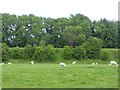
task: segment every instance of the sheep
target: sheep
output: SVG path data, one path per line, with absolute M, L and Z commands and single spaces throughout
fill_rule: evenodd
M 8 62 L 8 64 L 13 64 L 10 62 Z
M 60 62 L 60 66 L 62 67 L 66 67 L 66 64 L 62 62 Z
M 117 65 L 118 67 L 118 64 L 114 61 L 110 61 L 109 65 Z
M 92 63 L 93 66 L 95 63 Z
M 4 63 L 1 63 L 0 65 L 4 65 Z
M 71 63 L 73 64 L 73 65 L 77 63 L 75 61 Z
M 92 63 L 92 65 L 97 65 L 99 63 Z
M 34 64 L 34 61 L 31 61 L 31 64 Z

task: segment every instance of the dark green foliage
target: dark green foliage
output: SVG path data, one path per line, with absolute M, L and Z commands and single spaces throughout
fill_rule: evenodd
M 2 55 L 2 61 L 7 61 L 9 57 L 9 48 L 6 43 L 2 43 L 2 53 L 1 51 Z
M 95 58 L 103 60 L 103 61 L 108 60 L 116 60 L 114 61 L 118 62 L 118 49 L 103 49 L 99 51 L 99 49 L 96 49 L 96 46 L 95 48 L 91 48 L 89 44 L 90 44 L 90 42 L 86 44 L 86 43 L 85 41 L 85 45 L 80 46 L 77 46 L 74 48 L 70 46 L 66 46 L 63 48 L 55 48 L 51 45 L 45 46 L 33 47 L 30 45 L 29 45 L 24 48 L 17 47 L 11 48 L 10 48 L 5 44 L 2 45 L 2 57 L 3 61 L 6 61 L 13 58 L 14 59 L 19 59 L 17 60 L 24 59 L 28 59 L 28 60 L 32 59 L 36 61 L 49 62 L 57 60 L 71 59 L 75 59 L 80 60 L 88 58 Z M 91 50 L 89 51 L 87 53 L 87 50 Z M 89 45 L 89 47 L 87 46 L 86 45 Z M 100 54 L 100 55 L 99 57 L 99 52 Z M 92 55 L 97 55 L 95 56 Z M 93 46 L 92 44 L 91 46 Z M 86 60 L 85 62 L 87 62 Z
M 35 47 L 30 46 L 32 45 L 28 45 L 24 47 L 24 59 L 27 59 L 32 58 L 32 57 L 34 53 Z
M 29 15 L 15 16 L 17 15 L 10 15 L 6 13 L 2 15 L 2 32 L 0 35 L 0 37 L 2 33 L 2 41 L 8 45 L 4 45 L 3 44 L 2 50 L 2 54 L 3 60 L 7 60 L 9 58 L 8 57 L 17 59 L 20 58 L 28 59 L 32 58 L 36 60 L 51 60 L 51 61 L 55 60 L 55 56 L 56 52 L 55 53 L 54 47 L 57 48 L 62 48 L 61 52 L 63 51 L 62 55 L 64 59 L 71 59 L 76 58 L 74 59 L 94 58 L 99 58 L 100 56 L 100 51 L 102 46 L 101 39 L 103 42 L 103 47 L 118 47 L 118 32 L 117 25 L 120 24 L 116 21 L 109 21 L 105 19 L 102 19 L 98 21 L 91 22 L 91 21 L 88 17 L 81 14 L 72 15 L 72 13 L 69 18 L 56 18 L 58 19 L 48 18 L 38 17 L 31 14 Z M 105 56 L 101 54 L 101 58 L 103 58 L 103 59 L 107 57 L 107 53 Z M 118 58 L 118 57 L 114 52 L 114 58 Z M 10 48 L 10 51 L 7 46 L 11 47 L 15 47 L 15 48 Z M 32 47 L 36 45 L 36 48 Z M 18 48 L 20 47 L 24 47 L 25 48 Z M 10 53 L 11 54 L 8 54 L 8 50 Z M 18 47 L 15 46 L 20 46 Z
M 100 55 L 100 59 L 103 60 L 110 60 L 110 55 L 108 51 L 101 51 Z
M 55 51 L 53 46 L 51 45 L 47 45 L 49 46 L 43 46 L 45 47 L 42 46 L 36 47 L 35 51 L 33 55 L 33 59 L 40 61 L 48 60 L 52 61 L 55 60 Z
M 32 57 L 34 60 L 42 60 L 43 56 L 43 52 L 44 52 L 43 48 L 40 46 L 38 47 L 37 48 L 36 46 L 35 51 Z
M 50 18 L 39 17 L 32 14 L 28 15 L 24 15 L 20 16 L 12 15 L 5 13 L 3 14 L 2 15 L 2 42 L 7 44 L 10 47 L 14 47 L 18 46 L 20 47 L 24 47 L 29 44 L 33 46 L 35 45 L 39 46 L 40 42 L 41 41 L 43 40 L 44 41 L 46 45 L 51 44 L 55 47 L 63 48 L 66 44 L 67 45 L 74 47 L 77 46 L 82 45 L 85 40 L 90 36 L 98 38 L 102 40 L 103 40 L 103 47 L 108 48 L 114 48 L 118 47 L 118 28 L 119 22 L 117 21 L 109 21 L 105 19 L 101 19 L 98 21 L 93 21 L 93 22 L 86 16 L 82 14 L 77 14 L 75 15 L 71 14 L 69 18 L 63 18 L 65 17 L 55 19 L 48 17 Z M 1 32 L 0 35 L 1 37 Z
M 86 57 L 91 58 L 99 58 L 101 47 L 102 49 L 102 41 L 100 39 L 93 37 L 90 38 L 85 42 L 81 45 L 85 48 L 86 52 Z
M 17 46 L 18 47 L 10 48 L 9 53 L 10 53 L 10 57 L 16 59 L 22 59 L 24 56 L 24 49 L 22 48 L 20 48 Z
M 111 48 L 115 47 L 114 48 L 118 47 L 118 29 L 119 31 L 118 26 L 118 22 L 116 21 L 109 21 L 104 18 L 105 19 L 100 19 L 99 21 L 94 23 L 95 26 L 94 26 L 96 29 L 96 33 L 95 31 L 94 36 L 102 40 L 103 40 L 103 47 Z
M 86 55 L 86 53 L 85 49 L 81 46 L 76 46 L 74 49 L 74 53 L 73 54 L 75 59 L 80 60 L 85 59 Z
M 66 59 L 72 59 L 73 57 L 73 51 L 72 47 L 68 46 L 64 46 L 63 54 L 63 58 Z
M 55 60 L 55 51 L 53 46 L 52 45 L 48 45 L 45 50 L 46 52 L 46 56 L 47 54 L 46 59 L 51 60 Z
M 101 51 L 101 55 L 100 56 L 102 57 L 99 57 L 103 60 L 113 60 L 117 62 L 118 62 L 119 57 L 118 59 L 119 55 L 119 53 L 118 49 L 111 49 L 113 48 L 107 49 L 103 48 Z M 107 59 L 102 58 L 105 57 Z

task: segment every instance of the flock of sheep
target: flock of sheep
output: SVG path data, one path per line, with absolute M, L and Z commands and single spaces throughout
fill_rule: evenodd
M 4 65 L 4 63 L 0 63 L 0 65 Z M 6 63 L 9 64 L 13 64 L 10 62 Z
M 110 61 L 109 65 L 114 65 L 118 66 L 117 62 L 113 61 Z M 67 67 L 67 66 L 64 62 L 60 62 L 60 67 Z M 72 65 L 77 64 L 77 62 L 75 60 L 73 63 L 72 61 Z M 99 63 L 92 63 L 92 65 L 97 65 Z M 34 61 L 31 61 L 31 64 L 35 64 Z M 4 65 L 4 63 L 0 63 L 0 65 Z M 6 63 L 9 64 L 13 64 L 10 62 Z
M 114 65 L 118 66 L 118 64 L 114 61 L 110 61 L 109 65 Z M 66 67 L 66 64 L 62 62 L 60 62 L 60 66 L 62 67 Z M 92 63 L 92 65 L 97 65 L 99 63 Z M 72 65 L 77 63 L 75 62 L 75 60 L 73 63 L 72 61 Z

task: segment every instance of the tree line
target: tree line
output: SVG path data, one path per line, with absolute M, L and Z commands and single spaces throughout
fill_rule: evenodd
M 60 60 L 82 60 L 97 59 L 105 61 L 108 60 L 118 60 L 118 50 L 116 49 L 100 49 L 102 48 L 101 44 L 102 44 L 101 40 L 94 37 L 92 37 L 90 38 L 81 45 L 79 46 L 74 47 L 70 46 L 65 46 L 62 48 L 54 48 L 54 46 L 49 44 L 50 45 L 44 46 L 34 46 L 28 45 L 24 47 L 21 48 L 17 46 L 18 47 L 8 47 L 6 43 L 0 43 L 1 46 L 2 44 L 2 52 L 0 52 L 2 56 L 2 61 L 4 62 L 8 62 L 10 58 L 11 59 L 26 60 L 32 60 L 36 61 L 45 62 L 49 61 L 52 62 Z
M 90 37 L 92 38 L 90 38 L 82 44 L 83 45 L 73 47 L 71 46 L 65 46 L 62 48 L 54 48 L 54 46 L 49 44 L 50 45 L 45 46 L 45 45 L 38 46 L 34 46 L 28 45 L 22 48 L 18 47 L 19 46 L 15 47 L 9 48 L 6 43 L 0 43 L 1 46 L 2 44 L 2 61 L 7 61 L 10 59 L 8 58 L 18 59 L 22 59 L 26 60 L 26 59 L 30 60 L 32 59 L 38 61 L 53 61 L 58 60 L 58 54 L 59 56 L 59 57 L 67 60 L 72 59 L 81 60 L 89 58 L 90 59 L 96 59 L 101 58 L 101 56 L 100 51 L 101 53 L 101 40 L 96 38 Z M 102 54 L 102 57 L 106 60 L 107 55 L 106 57 L 105 53 L 103 56 Z M 105 59 L 104 57 L 105 55 Z
M 32 14 L 28 15 L 23 15 L 19 16 L 15 15 L 11 15 L 7 13 L 3 13 L 5 14 L 2 14 L 2 26 L 0 35 L 2 35 L 2 42 L 7 44 L 10 47 L 14 47 L 18 46 L 20 47 L 24 47 L 28 45 L 35 46 L 48 45 L 50 44 L 58 48 L 62 48 L 67 45 L 70 46 L 74 47 L 82 45 L 82 44 L 90 38 L 93 37 L 97 38 L 102 40 L 103 44 L 102 43 L 103 47 L 112 48 L 117 48 L 118 46 L 118 21 L 114 21 L 114 20 L 111 21 L 104 18 L 105 19 L 101 19 L 98 21 L 92 21 L 86 16 L 82 14 L 77 14 L 75 15 L 71 14 L 69 18 L 68 18 L 63 17 L 54 19 L 56 18 L 47 17 L 49 18 L 43 17 L 39 17 Z

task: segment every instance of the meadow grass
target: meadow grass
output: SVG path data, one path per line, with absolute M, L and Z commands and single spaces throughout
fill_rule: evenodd
M 7 65 L 7 64 L 2 66 L 2 87 L 5 88 L 118 88 L 118 67 L 116 66 L 110 66 L 107 64 L 103 64 L 93 65 L 93 66 L 90 64 L 79 64 L 73 65 L 69 64 L 68 63 L 66 68 L 60 68 L 59 64 L 42 64 L 38 63 L 40 64 L 33 64 L 35 65 L 29 64 L 15 64 Z

